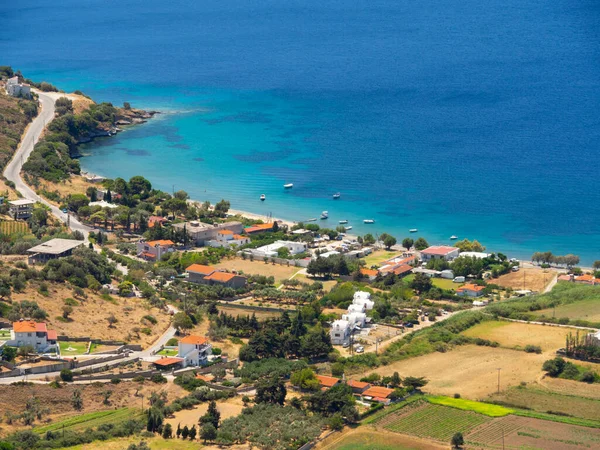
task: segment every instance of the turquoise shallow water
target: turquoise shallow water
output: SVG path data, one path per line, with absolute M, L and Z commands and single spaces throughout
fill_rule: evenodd
M 540 0 L 475 2 L 410 2 L 381 0 L 361 5 L 344 1 L 271 1 L 189 2 L 69 0 L 53 6 L 35 0 L 0 6 L 0 60 L 24 71 L 31 78 L 48 80 L 67 90 L 80 89 L 100 100 L 158 109 L 165 113 L 148 123 L 83 147 L 82 167 L 109 177 L 143 174 L 162 190 L 183 189 L 199 200 L 228 198 L 234 208 L 296 220 L 318 217 L 322 210 L 329 210 L 331 226 L 346 218 L 357 232 L 390 232 L 402 239 L 414 227 L 432 243 L 448 242 L 449 235 L 479 239 L 490 249 L 523 258 L 538 250 L 579 254 L 586 263 L 600 258 L 600 227 L 598 186 L 600 129 L 597 113 L 600 102 L 600 76 L 598 38 L 600 11 L 596 3 Z M 340 190 L 343 199 L 333 202 L 331 194 Z M 285 182 L 294 182 L 294 190 L 283 191 Z M 362 225 L 364 218 L 376 219 L 375 225 Z M 263 192 L 268 200 L 262 204 L 258 198 Z

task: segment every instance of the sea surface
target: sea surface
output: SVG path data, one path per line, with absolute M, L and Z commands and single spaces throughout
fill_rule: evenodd
M 600 115 L 600 3 L 588 0 L 435 0 L 332 1 L 328 0 L 186 0 L 62 0 L 58 2 L 19 0 L 0 4 L 0 63 L 20 69 L 29 78 L 48 81 L 67 91 L 79 89 L 95 99 L 163 111 L 155 120 L 83 147 L 82 168 L 107 177 L 144 175 L 157 187 L 168 191 L 184 189 L 196 200 L 230 200 L 233 208 L 294 220 L 306 220 L 329 210 L 329 227 L 346 218 L 356 233 L 392 233 L 402 240 L 413 227 L 431 243 L 448 243 L 450 235 L 479 240 L 491 250 L 527 258 L 535 251 L 579 254 L 585 264 L 600 258 Z M 362 219 L 375 219 L 375 225 L 363 225 Z M 294 189 L 284 190 L 283 183 L 294 183 Z M 341 200 L 333 201 L 334 192 L 341 192 Z

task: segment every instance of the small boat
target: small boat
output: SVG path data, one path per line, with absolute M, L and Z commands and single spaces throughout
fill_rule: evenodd
M 263 201 L 266 199 L 265 193 L 264 195 L 263 193 L 260 197 L 260 200 Z
M 341 220 L 340 219 L 339 224 L 347 224 L 348 222 L 348 220 Z
M 450 240 L 454 240 L 458 239 L 458 237 L 454 235 L 453 234 L 450 238 Z
M 306 221 L 308 222 L 314 222 L 318 220 L 315 218 L 311 218 Z
M 346 229 L 344 230 L 348 231 L 352 230 L 353 227 L 352 226 L 348 226 L 344 228 Z
M 287 183 L 289 184 L 284 184 L 284 186 L 282 186 L 286 189 L 290 189 L 293 188 L 293 183 Z
M 414 228 L 409 230 L 410 233 L 414 233 L 418 232 L 418 229 Z
M 328 219 L 328 211 L 323 211 L 321 214 L 320 219 L 323 220 Z
M 375 223 L 374 219 L 365 219 L 364 218 L 363 223 L 367 224 L 371 224 Z
M 342 196 L 341 195 L 338 191 L 338 193 L 333 194 L 333 199 L 336 200 L 334 199 L 338 199 Z

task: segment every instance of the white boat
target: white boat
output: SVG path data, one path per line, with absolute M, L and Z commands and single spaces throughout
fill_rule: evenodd
M 323 220 L 328 219 L 328 211 L 323 211 L 321 214 L 320 219 Z
M 348 231 L 352 230 L 353 227 L 352 226 L 348 226 L 344 228 L 346 229 L 344 230 Z
M 260 199 L 262 201 L 264 201 L 266 198 L 265 194 L 261 194 Z
M 341 220 L 340 219 L 339 224 L 347 224 L 348 222 L 348 220 Z
M 450 240 L 454 240 L 458 239 L 458 237 L 454 235 L 453 234 L 450 238 Z
M 415 228 L 411 229 L 408 231 L 411 233 L 415 233 L 419 230 Z
M 287 183 L 289 184 L 284 184 L 284 186 L 282 186 L 286 189 L 294 188 L 293 187 L 293 183 Z
M 366 224 L 371 224 L 375 223 L 374 219 L 365 219 L 362 221 Z
M 306 221 L 308 222 L 313 222 L 318 220 L 315 218 L 311 218 Z
M 341 195 L 338 191 L 338 193 L 333 194 L 333 199 L 338 199 L 342 196 Z

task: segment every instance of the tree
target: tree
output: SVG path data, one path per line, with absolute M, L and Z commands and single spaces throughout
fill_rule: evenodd
M 220 413 L 214 400 L 212 400 L 209 404 L 206 414 L 200 417 L 199 422 L 200 425 L 209 424 L 209 423 L 213 425 L 215 429 L 218 429 L 220 420 Z
M 181 331 L 186 330 L 193 328 L 193 323 L 189 315 L 184 312 L 177 312 L 173 317 L 172 326 Z
M 215 427 L 211 424 L 209 423 L 204 425 L 203 426 L 200 433 L 201 440 L 202 438 L 205 444 L 208 441 L 212 441 L 217 438 L 217 431 Z
M 414 246 L 416 250 L 420 251 L 425 249 L 429 247 L 429 245 L 427 241 L 424 238 L 420 237 L 414 242 Z
M 111 397 L 113 393 L 114 392 L 110 390 L 106 390 L 102 392 L 103 396 L 103 404 L 106 405 L 110 405 L 110 397 Z
M 414 242 L 415 241 L 411 238 L 404 238 L 402 242 L 402 246 L 408 250 L 413 246 Z
M 456 432 L 453 436 L 451 440 L 451 444 L 454 449 L 461 449 L 464 444 L 464 440 L 463 436 L 461 432 Z
M 384 245 L 388 251 L 392 246 L 396 245 L 397 241 L 395 237 L 388 235 L 387 235 L 383 241 Z
M 555 359 L 548 360 L 544 362 L 542 368 L 549 376 L 553 377 L 557 377 L 563 372 L 566 363 L 564 359 L 560 357 L 553 358 Z
M 171 439 L 173 434 L 173 432 L 171 424 L 168 423 L 163 427 L 162 436 L 165 439 Z
M 128 183 L 129 191 L 132 195 L 138 195 L 147 194 L 151 191 L 152 187 L 151 183 L 146 179 L 142 176 L 133 176 Z
M 73 309 L 72 307 L 68 305 L 64 305 L 62 308 L 62 317 L 67 320 L 68 320 L 70 315 L 73 311 Z
M 83 400 L 81 395 L 81 391 L 78 389 L 73 392 L 71 400 L 73 408 L 78 411 L 82 410 L 83 408 Z M 62 370 L 61 373 L 62 375 Z
M 267 377 L 259 380 L 256 386 L 256 390 L 255 403 L 269 403 L 282 405 L 284 404 L 287 393 L 283 380 L 273 377 Z
M 375 239 L 371 233 L 367 234 L 363 237 L 363 243 L 366 245 L 372 245 L 375 243 Z
M 97 201 L 97 191 L 96 187 L 92 186 L 91 186 L 86 189 L 86 194 L 89 198 L 91 203 Z
M 117 321 L 118 321 L 114 315 L 114 314 L 111 313 L 106 319 L 109 325 L 109 328 L 112 328 Z
M 73 381 L 73 374 L 71 370 L 66 368 L 61 370 L 60 375 L 61 380 L 65 382 L 69 382 Z
M 83 194 L 70 194 L 67 199 L 67 204 L 69 209 L 74 212 L 77 212 L 79 208 L 89 205 L 89 200 L 87 196 Z
M 406 377 L 403 381 L 403 386 L 407 388 L 409 391 L 418 390 L 422 387 L 426 385 L 428 382 L 424 377 Z
M 17 354 L 17 348 L 8 346 L 9 345 L 4 345 L 0 350 L 1 358 L 2 360 L 12 362 L 15 358 Z
M 414 278 L 410 284 L 410 287 L 416 291 L 419 294 L 429 291 L 433 286 L 431 278 L 426 275 L 422 273 L 417 273 Z
M 180 424 L 181 423 L 178 423 L 177 430 L 176 429 L 176 434 L 177 438 L 180 438 L 182 431 Z
M 215 205 L 214 210 L 219 216 L 225 216 L 227 213 L 230 207 L 230 202 L 225 200 L 221 200 Z
M 183 440 L 186 440 L 189 434 L 189 429 L 187 425 L 185 425 L 182 430 L 181 436 Z
M 600 269 L 600 260 L 597 260 L 593 262 L 593 268 L 597 270 Z
M 148 410 L 147 425 L 146 429 L 150 432 L 154 433 L 158 431 L 162 425 L 164 419 L 164 415 L 162 409 L 155 405 Z M 188 428 L 186 427 L 184 431 Z
M 297 387 L 303 390 L 316 391 L 319 389 L 319 383 L 313 370 L 309 368 L 306 368 L 299 371 L 293 373 L 290 380 L 292 385 Z
M 194 441 L 196 439 L 197 431 L 196 427 L 194 424 L 189 431 L 189 437 L 191 441 Z

